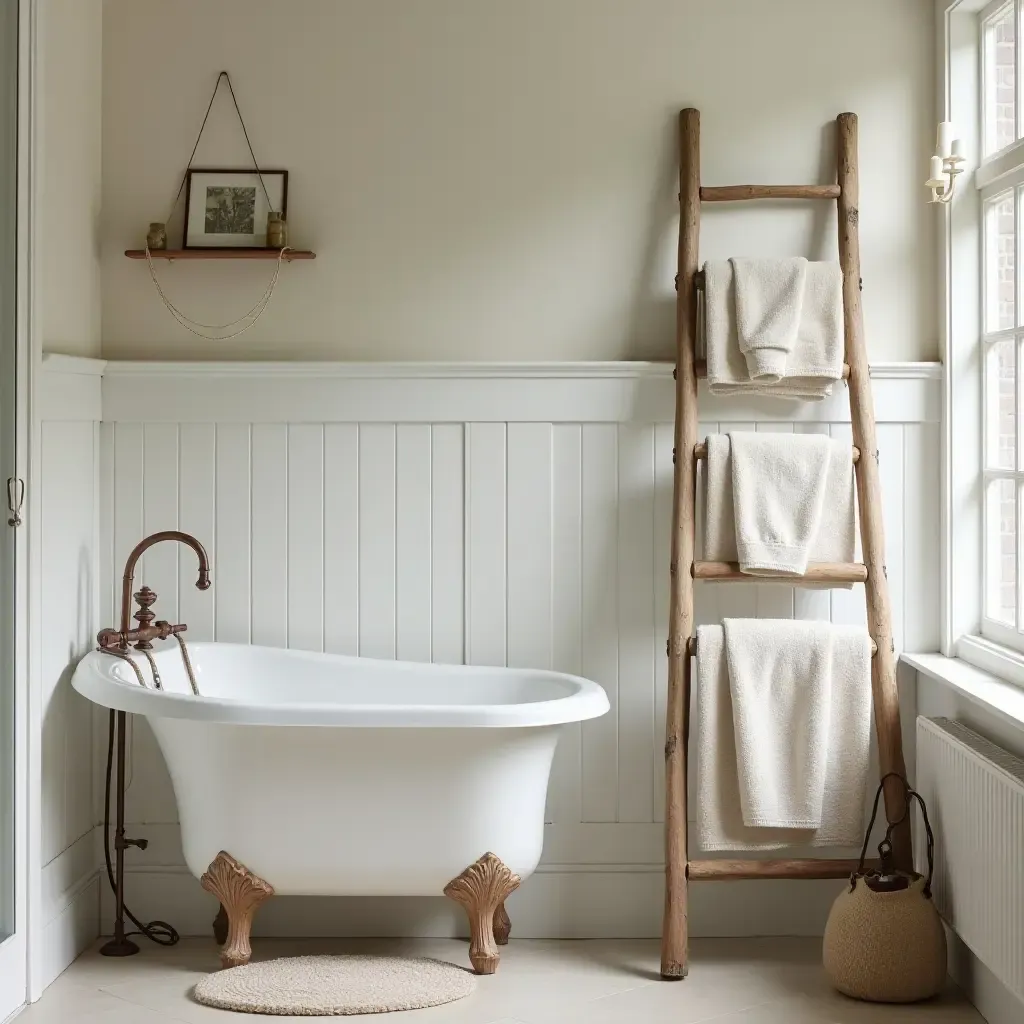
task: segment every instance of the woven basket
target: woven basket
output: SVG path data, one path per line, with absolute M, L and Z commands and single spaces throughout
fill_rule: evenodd
M 915 797 L 922 811 L 928 842 L 928 877 L 890 870 L 891 834 L 897 822 L 891 823 L 879 848 L 881 866 L 878 872 L 865 873 L 865 855 L 883 787 L 879 785 L 857 872 L 851 877 L 849 887 L 838 896 L 829 915 L 823 942 L 823 966 L 833 986 L 844 994 L 865 1001 L 893 1003 L 915 1002 L 937 995 L 944 987 L 947 967 L 945 930 L 930 895 L 934 860 L 934 839 L 923 800 L 904 783 L 906 816 Z

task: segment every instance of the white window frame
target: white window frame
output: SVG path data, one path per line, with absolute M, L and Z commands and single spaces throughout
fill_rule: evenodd
M 943 598 L 942 651 L 1024 687 L 1024 632 L 985 617 L 985 562 L 985 479 L 1007 475 L 1018 480 L 1017 550 L 1018 626 L 1024 609 L 1024 445 L 1024 409 L 1018 393 L 1017 420 L 1018 465 L 1011 473 L 985 472 L 984 427 L 986 375 L 981 355 L 1001 332 L 984 335 L 984 262 L 982 220 L 987 199 L 1024 185 L 1024 140 L 1017 140 L 997 152 L 983 157 L 985 126 L 984 96 L 983 23 L 1006 6 L 1006 0 L 936 0 L 941 95 L 938 109 L 939 119 L 952 121 L 965 144 L 968 160 L 956 193 L 943 219 L 940 242 L 943 352 L 945 368 L 943 442 Z M 1024 191 L 1018 194 L 1017 269 L 1024 271 Z M 1015 122 L 1018 136 L 1024 129 L 1024 74 L 1016 74 Z M 1024 326 L 1004 333 L 1017 339 L 1018 379 L 1024 385 Z M 1017 13 L 1017 47 L 1024 45 L 1024 0 L 1014 0 Z
M 985 101 L 988 91 L 988 23 L 1010 10 L 1016 22 L 1014 50 L 1015 85 L 1014 140 L 1000 149 L 982 157 L 973 179 L 981 201 L 978 213 L 982 248 L 979 299 L 982 314 L 978 347 L 982 391 L 980 432 L 979 495 L 982 530 L 982 575 L 980 633 L 986 639 L 1024 653 L 1024 584 L 1022 558 L 1024 551 L 1024 404 L 1021 397 L 1024 390 L 1024 332 L 1021 306 L 1024 298 L 1020 275 L 1024 274 L 1024 144 L 1020 140 L 1024 110 L 1021 67 L 1021 31 L 1024 26 L 1024 0 L 993 0 L 978 13 L 978 60 L 980 73 L 978 115 L 983 154 L 994 129 Z M 1014 620 L 1012 624 L 990 616 L 990 592 L 1002 585 L 991 577 L 994 562 L 989 550 L 999 539 L 988 536 L 993 520 L 988 504 L 990 487 L 1000 479 L 1014 482 L 1015 521 L 1015 583 Z M 1014 234 L 1014 277 L 1015 287 L 1013 324 L 1008 328 L 987 324 L 990 304 L 987 293 L 991 284 L 990 245 L 986 244 L 986 223 L 992 206 L 1009 198 L 1013 204 Z M 991 467 L 987 435 L 998 399 L 989 393 L 992 376 L 989 366 L 997 343 L 1012 342 L 1014 352 L 1016 405 L 1015 416 L 1015 463 L 1012 468 Z
M 1015 85 L 1017 94 L 1014 110 L 1015 128 L 1015 140 L 1020 140 L 1022 133 L 1022 98 L 1022 76 L 1016 73 L 1020 66 L 1020 57 L 1021 29 L 1023 25 L 1024 5 L 1021 0 L 992 0 L 981 9 L 977 16 L 981 27 L 1009 8 L 1014 6 L 1016 15 L 1015 49 Z M 990 153 L 988 145 L 991 128 L 982 102 L 979 114 L 981 125 L 981 138 L 982 146 L 979 152 L 983 163 L 987 163 L 1000 154 L 1013 147 L 1015 143 Z M 980 58 L 979 67 L 981 76 L 980 97 L 982 101 L 988 91 L 987 70 L 986 61 Z M 979 34 L 979 58 L 983 52 L 987 41 L 982 30 Z
M 981 185 L 989 161 L 981 163 L 975 176 L 981 202 L 979 214 L 982 243 L 980 294 L 983 321 L 978 346 L 982 392 L 981 455 L 978 468 L 982 529 L 982 583 L 981 636 L 1024 652 L 1024 592 L 1022 588 L 1022 554 L 1024 547 L 1024 408 L 1021 401 L 1024 381 L 1024 327 L 1015 326 L 1021 319 L 1020 308 L 1024 295 L 1014 294 L 1014 326 L 989 330 L 985 322 L 989 303 L 986 293 L 992 272 L 989 266 L 990 246 L 985 244 L 985 222 L 993 205 L 1012 199 L 1015 225 L 1014 254 L 1015 293 L 1021 293 L 1020 275 L 1024 269 L 1024 153 L 1019 146 L 1011 145 L 1022 161 L 1009 172 L 1001 174 L 989 184 Z M 990 616 L 990 592 L 1002 584 L 991 577 L 994 562 L 989 550 L 995 539 L 990 536 L 992 517 L 988 504 L 990 487 L 1000 479 L 1014 482 L 1015 516 L 1015 620 L 1012 625 Z M 997 397 L 990 394 L 992 379 L 989 364 L 994 355 L 994 345 L 1010 341 L 1014 349 L 1016 405 L 1015 414 L 1015 465 L 1011 468 L 996 468 L 990 464 L 988 436 L 993 416 L 997 415 Z M 1024 0 L 1016 0 L 1019 8 Z

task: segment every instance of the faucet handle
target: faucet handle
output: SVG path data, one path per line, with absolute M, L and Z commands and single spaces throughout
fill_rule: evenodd
M 138 622 L 141 629 L 147 629 L 156 617 L 151 607 L 155 602 L 158 595 L 147 586 L 143 585 L 140 590 L 133 595 L 140 608 L 132 617 Z M 139 640 L 135 647 L 139 649 L 152 649 L 152 644 L 147 640 Z
M 96 638 L 98 646 L 103 649 L 107 649 L 122 646 L 123 642 L 123 635 L 118 631 L 111 628 L 105 628 L 97 633 Z
M 158 629 L 160 639 L 166 639 L 177 634 L 184 633 L 187 629 L 187 624 L 172 624 L 165 620 L 157 620 L 154 624 L 154 628 Z

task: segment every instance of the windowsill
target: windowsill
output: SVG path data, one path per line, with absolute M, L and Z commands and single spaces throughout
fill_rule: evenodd
M 903 654 L 900 659 L 921 673 L 946 684 L 972 702 L 1002 719 L 1008 724 L 1018 729 L 1024 728 L 1024 688 L 1003 679 L 991 672 L 976 667 L 961 658 L 950 658 L 936 654 Z

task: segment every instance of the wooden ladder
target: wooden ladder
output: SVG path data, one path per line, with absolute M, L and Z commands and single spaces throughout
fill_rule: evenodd
M 823 879 L 848 877 L 858 862 L 834 859 L 737 860 L 723 859 L 689 860 L 687 842 L 687 759 L 694 623 L 694 579 L 751 582 L 734 563 L 695 561 L 696 463 L 707 454 L 698 442 L 698 377 L 706 375 L 706 366 L 696 358 L 699 273 L 698 256 L 701 203 L 766 199 L 821 199 L 837 201 L 839 258 L 843 275 L 845 364 L 843 373 L 849 388 L 863 564 L 813 563 L 796 583 L 864 583 L 867 611 L 867 627 L 874 644 L 872 691 L 881 774 L 905 775 L 889 597 L 884 560 L 884 539 L 873 404 L 862 322 L 858 213 L 857 115 L 845 112 L 837 117 L 838 170 L 837 185 L 708 187 L 700 184 L 699 110 L 681 110 L 679 178 L 680 226 L 678 252 L 676 397 L 666 747 L 666 897 L 662 936 L 661 975 L 668 979 L 685 978 L 688 968 L 687 881 L 782 878 Z M 894 834 L 894 857 L 899 868 L 912 869 L 910 827 L 905 820 Z M 904 817 L 904 791 L 895 778 L 885 789 L 885 808 L 890 821 Z M 794 585 L 791 576 L 777 582 Z M 758 576 L 758 584 L 772 581 Z

